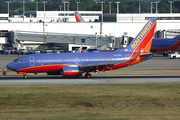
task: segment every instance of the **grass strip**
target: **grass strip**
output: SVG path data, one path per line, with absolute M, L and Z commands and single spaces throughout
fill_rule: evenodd
M 15 120 L 27 119 L 40 120 L 38 119 L 49 120 L 57 120 L 61 119 L 66 120 L 130 120 L 128 119 L 137 120 L 163 120 L 180 119 L 180 84 L 143 84 L 139 85 L 53 85 L 19 86 L 0 86 L 0 119 L 17 119 Z

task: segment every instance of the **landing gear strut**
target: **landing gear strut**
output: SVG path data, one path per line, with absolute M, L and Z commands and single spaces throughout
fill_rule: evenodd
M 91 74 L 90 73 L 86 73 L 85 76 L 87 78 L 91 78 Z

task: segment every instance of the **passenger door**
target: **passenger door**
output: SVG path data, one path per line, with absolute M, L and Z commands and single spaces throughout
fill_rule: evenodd
M 35 66 L 35 60 L 33 56 L 31 56 L 29 57 L 30 65 L 31 66 Z

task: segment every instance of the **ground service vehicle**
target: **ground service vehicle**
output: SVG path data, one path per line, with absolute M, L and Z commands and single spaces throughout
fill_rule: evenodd
M 168 56 L 168 58 L 172 59 L 179 58 L 180 58 L 180 52 L 172 52 L 174 53 L 169 53 Z

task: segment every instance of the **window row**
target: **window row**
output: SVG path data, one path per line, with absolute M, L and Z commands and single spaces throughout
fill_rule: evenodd
M 39 63 L 46 62 L 78 62 L 82 61 L 80 62 L 93 61 L 118 61 L 126 59 L 124 58 L 104 58 L 100 59 L 67 59 L 63 60 L 59 59 L 56 59 L 52 60 L 54 59 L 50 60 L 36 60 L 37 64 L 39 61 Z

